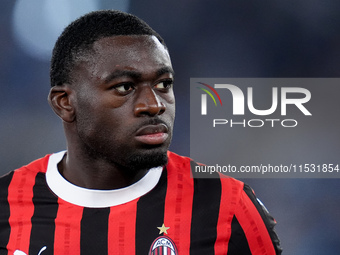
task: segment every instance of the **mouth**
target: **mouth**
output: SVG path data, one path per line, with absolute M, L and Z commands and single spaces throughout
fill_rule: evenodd
M 162 124 L 150 125 L 146 125 L 137 130 L 135 138 L 138 142 L 145 144 L 152 145 L 158 145 L 162 144 L 167 140 L 169 136 L 168 132 L 168 128 L 165 124 L 161 123 Z

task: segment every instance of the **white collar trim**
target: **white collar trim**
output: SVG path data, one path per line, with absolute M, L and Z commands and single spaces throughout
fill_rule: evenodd
M 158 183 L 162 173 L 162 167 L 157 167 L 150 169 L 146 175 L 136 183 L 124 188 L 112 190 L 98 190 L 79 187 L 67 181 L 59 172 L 56 165 L 61 161 L 67 151 L 61 151 L 50 156 L 46 174 L 46 180 L 49 187 L 58 197 L 68 202 L 79 206 L 97 208 L 101 208 L 114 206 L 126 203 L 144 195 L 153 189 Z

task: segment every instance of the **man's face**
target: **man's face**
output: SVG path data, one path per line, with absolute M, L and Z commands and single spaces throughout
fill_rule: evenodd
M 75 125 L 82 150 L 92 157 L 104 159 L 124 168 L 137 169 L 144 169 L 164 164 L 166 163 L 166 153 L 171 141 L 175 114 L 175 102 L 172 85 L 173 81 L 173 70 L 168 52 L 165 48 L 154 36 L 140 35 L 136 36 L 116 36 L 103 38 L 94 43 L 92 51 L 81 61 L 77 62 L 71 76 L 74 82 L 72 83 L 75 93 Z

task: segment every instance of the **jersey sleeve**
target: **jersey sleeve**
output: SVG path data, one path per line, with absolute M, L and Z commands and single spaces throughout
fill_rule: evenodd
M 235 211 L 231 226 L 232 230 L 228 248 L 228 255 L 236 254 L 240 254 L 244 255 L 248 254 L 253 255 L 278 255 L 282 253 L 279 239 L 274 229 L 276 222 L 261 202 L 256 197 L 253 191 L 249 186 L 245 184 Z

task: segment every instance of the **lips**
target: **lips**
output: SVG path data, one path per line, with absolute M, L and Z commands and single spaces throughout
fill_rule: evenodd
M 165 124 L 161 123 L 163 124 L 150 125 L 146 125 L 138 129 L 136 133 L 135 139 L 140 142 L 144 144 L 154 145 L 158 145 L 164 143 L 167 139 L 169 135 L 168 132 L 168 128 Z

